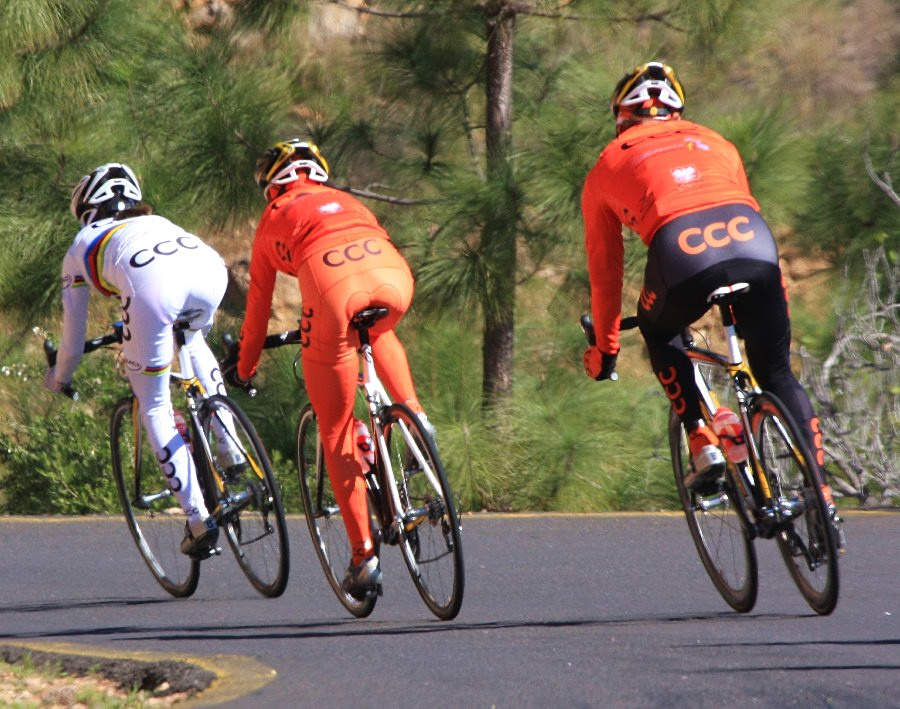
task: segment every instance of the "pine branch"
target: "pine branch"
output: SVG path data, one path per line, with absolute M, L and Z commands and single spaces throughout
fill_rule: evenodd
M 434 199 L 424 199 L 426 200 L 395 197 L 350 186 L 334 185 L 336 188 L 356 196 L 397 205 L 411 206 L 431 204 L 437 203 L 440 200 Z

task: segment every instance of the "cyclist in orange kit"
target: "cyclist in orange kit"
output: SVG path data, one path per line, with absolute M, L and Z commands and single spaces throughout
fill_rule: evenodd
M 361 453 L 355 441 L 353 413 L 358 373 L 358 336 L 349 324 L 354 313 L 371 306 L 387 306 L 390 315 L 378 321 L 371 331 L 373 352 L 385 385 L 394 399 L 409 406 L 433 432 L 417 399 L 405 351 L 393 329 L 409 307 L 413 293 L 413 278 L 407 264 L 370 210 L 348 193 L 326 185 L 330 173 L 327 162 L 314 144 L 294 139 L 277 143 L 258 160 L 255 178 L 268 202 L 256 231 L 250 263 L 250 281 L 237 365 L 226 372 L 226 379 L 244 388 L 255 374 L 265 338 L 277 271 L 297 276 L 303 304 L 300 323 L 303 373 L 309 398 L 318 419 L 327 468 L 345 524 L 353 556 L 342 587 L 357 598 L 380 592 L 382 574 L 370 533 L 366 490 Z
M 744 281 L 752 287 L 734 306 L 750 365 L 761 386 L 779 396 L 799 425 L 815 461 L 822 469 L 824 457 L 819 423 L 807 394 L 790 369 L 791 333 L 788 306 L 775 241 L 750 191 L 743 164 L 736 148 L 715 131 L 682 119 L 684 91 L 672 68 L 652 61 L 629 72 L 617 84 L 610 99 L 618 136 L 604 149 L 585 181 L 582 202 L 596 344 L 585 352 L 584 363 L 588 376 L 605 380 L 614 372 L 618 351 L 623 279 L 623 225 L 636 232 L 648 249 L 643 288 L 638 302 L 638 320 L 653 370 L 689 433 L 693 471 L 684 478 L 688 486 L 701 492 L 725 472 L 725 460 L 714 432 L 704 424 L 689 358 L 674 340 L 679 333 L 710 309 L 706 298 L 716 287 Z M 826 487 L 826 500 L 831 501 L 831 491 Z

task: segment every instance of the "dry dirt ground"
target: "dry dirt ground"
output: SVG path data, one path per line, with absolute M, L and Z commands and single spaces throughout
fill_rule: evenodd
M 154 662 L 124 659 L 117 660 L 50 653 L 14 647 L 0 647 L 0 706 L 71 708 L 95 706 L 99 697 L 108 697 L 109 706 L 127 706 L 165 707 L 184 700 L 207 688 L 215 677 L 213 673 L 190 664 L 173 661 L 158 661 Z M 79 693 L 92 689 L 94 700 L 89 704 L 79 700 Z M 27 672 L 22 671 L 23 664 L 31 669 Z M 9 665 L 19 665 L 16 671 Z

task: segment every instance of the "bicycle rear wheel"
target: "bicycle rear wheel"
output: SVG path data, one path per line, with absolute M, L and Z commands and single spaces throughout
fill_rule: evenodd
M 344 591 L 341 584 L 343 575 L 350 563 L 352 554 L 344 523 L 328 476 L 316 416 L 308 403 L 301 411 L 297 432 L 296 447 L 297 466 L 303 507 L 305 516 L 314 547 L 328 582 L 341 604 L 354 616 L 362 618 L 371 614 L 375 606 L 377 595 L 360 600 Z
M 182 553 L 180 547 L 185 528 L 185 516 L 176 497 L 169 488 L 160 469 L 154 452 L 146 440 L 134 397 L 128 396 L 117 402 L 112 413 L 110 435 L 113 471 L 126 521 L 139 551 L 154 577 L 167 592 L 176 597 L 188 597 L 194 593 L 198 585 L 200 568 L 199 562 Z
M 670 408 L 669 431 L 670 448 L 675 480 L 690 533 L 701 560 L 713 584 L 724 600 L 737 612 L 749 612 L 755 604 L 758 590 L 758 566 L 753 542 L 747 530 L 739 507 L 742 503 L 739 491 L 735 489 L 731 474 L 727 475 L 720 489 L 713 495 L 703 497 L 688 489 L 684 483 L 684 477 L 691 465 L 687 434 L 678 416 Z
M 284 591 L 289 577 L 289 548 L 286 522 L 278 484 L 274 476 L 267 453 L 252 424 L 243 411 L 228 397 L 215 394 L 202 402 L 201 420 L 215 470 L 207 479 L 206 496 L 210 510 L 216 515 L 239 565 L 249 581 L 265 597 L 279 597 Z
M 813 610 L 824 616 L 833 611 L 837 603 L 839 586 L 836 545 L 830 514 L 821 489 L 822 482 L 810 462 L 810 457 L 797 426 L 780 401 L 772 395 L 764 393 L 754 399 L 751 418 L 753 434 L 759 452 L 761 465 L 767 476 L 777 514 L 786 520 L 784 528 L 775 537 L 789 572 L 802 595 Z
M 434 615 L 443 620 L 453 619 L 460 610 L 464 588 L 464 572 L 459 523 L 452 494 L 441 462 L 431 439 L 417 416 L 403 404 L 391 404 L 383 413 L 385 441 L 389 452 L 389 461 L 383 461 L 386 474 L 393 475 L 401 502 L 401 549 L 414 583 L 425 603 Z

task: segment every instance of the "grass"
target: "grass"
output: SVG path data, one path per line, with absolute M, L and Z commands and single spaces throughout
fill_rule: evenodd
M 59 661 L 38 665 L 30 655 L 25 655 L 21 663 L 13 664 L 5 662 L 0 663 L 0 705 L 14 709 L 30 709 L 34 707 L 88 707 L 92 709 L 122 709 L 149 706 L 169 706 L 181 697 L 152 698 L 149 692 L 125 690 L 116 682 L 96 672 L 79 675 L 66 672 Z

